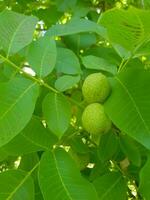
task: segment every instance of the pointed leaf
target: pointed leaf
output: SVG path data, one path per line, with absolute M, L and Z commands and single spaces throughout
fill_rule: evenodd
M 12 54 L 17 52 L 23 48 L 31 42 L 36 23 L 37 23 L 37 18 L 32 16 L 27 16 L 11 11 L 6 10 L 0 13 L 0 46 L 2 46 L 2 49 L 5 50 L 7 57 Z
M 6 83 L 1 83 L 0 86 L 0 131 L 0 146 L 2 146 L 7 143 L 21 131 L 29 121 L 31 118 L 35 105 L 38 94 L 38 88 L 37 84 L 27 79 L 23 78 L 15 78 Z
M 94 181 L 94 185 L 98 193 L 99 197 L 100 200 L 117 200 L 115 199 L 122 200 L 126 200 L 127 198 L 127 186 L 126 182 L 123 178 L 120 173 L 112 172 L 111 172 L 99 177 Z
M 149 85 L 150 81 L 150 72 L 143 69 L 138 69 L 130 68 L 121 73 L 116 77 L 112 80 L 112 93 L 108 100 L 105 104 L 105 110 L 115 125 L 124 132 L 126 133 L 135 139 L 149 149 L 150 149 L 150 100 L 149 102 L 150 96 L 150 89 Z
M 10 155 L 21 155 L 44 150 L 49 150 L 57 141 L 57 139 L 55 135 L 54 135 L 46 128 L 41 124 L 40 120 L 35 117 L 34 116 L 31 120 L 23 130 L 7 144 L 0 148 Z
M 79 82 L 80 78 L 80 76 L 73 76 L 65 75 L 60 77 L 56 80 L 55 84 L 55 88 L 60 91 L 62 92 L 68 89 L 69 89 Z
M 82 199 L 91 200 L 98 200 L 98 198 L 95 190 L 92 184 L 90 183 L 80 175 L 75 163 L 68 154 L 67 152 L 66 152 L 62 149 L 57 149 L 52 152 L 47 152 L 43 154 L 42 159 L 40 163 L 39 174 L 39 180 L 41 189 L 45 200 L 53 199 L 54 200 L 59 200 L 63 198 L 63 199 L 68 200 L 84 200 Z
M 102 36 L 104 36 L 106 33 L 105 29 L 94 22 L 91 21 L 86 19 L 74 19 L 70 21 L 66 24 L 58 24 L 52 27 L 47 31 L 46 35 L 51 36 L 60 36 L 69 35 L 77 33 L 86 32 L 94 32 Z
M 78 58 L 74 53 L 74 52 L 66 48 L 57 48 L 57 57 L 56 68 L 58 72 L 61 72 L 67 74 L 79 74 L 81 73 L 80 64 Z
M 29 47 L 28 53 L 27 55 L 27 59 L 29 63 L 30 64 L 32 69 L 35 70 L 36 74 L 40 77 L 44 77 L 51 73 L 54 68 L 56 61 L 56 45 L 54 40 L 49 37 L 47 37 L 45 36 L 32 43 Z
M 51 91 L 45 98 L 43 102 L 43 113 L 49 128 L 56 136 L 61 137 L 67 129 L 69 126 L 71 115 L 71 110 L 70 105 L 65 97 L 60 94 L 52 93 Z
M 109 72 L 113 74 L 116 74 L 117 72 L 117 66 L 116 66 L 112 64 L 107 60 L 106 60 L 103 58 L 98 57 L 91 55 L 87 56 L 82 57 L 82 61 L 84 66 L 88 69 L 92 69 L 101 70 Z
M 30 177 L 30 173 L 28 173 L 18 170 L 11 170 L 0 173 L 0 199 L 3 200 L 13 200 L 11 199 L 18 200 L 34 200 L 34 184 L 32 178 Z

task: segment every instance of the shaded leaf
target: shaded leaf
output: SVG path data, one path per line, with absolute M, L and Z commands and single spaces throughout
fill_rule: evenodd
M 102 200 L 115 200 L 117 199 L 122 200 L 126 200 L 127 198 L 127 187 L 126 182 L 123 177 L 122 177 L 120 173 L 112 172 L 110 172 L 97 178 L 93 183 L 99 196 L 99 199 Z
M 139 166 L 140 166 L 141 162 L 141 157 L 140 152 L 138 148 L 134 142 L 131 138 L 125 135 L 121 135 L 120 138 L 120 142 L 121 148 L 122 150 L 131 162 L 133 162 L 134 165 Z
M 12 200 L 10 199 L 20 200 L 20 196 L 22 200 L 34 200 L 34 184 L 32 178 L 30 177 L 30 173 L 28 173 L 18 170 L 10 170 L 2 173 L 0 173 L 0 199 L 3 200 Z
M 70 1 L 66 0 L 56 0 L 56 3 L 59 11 L 66 12 L 64 11 L 69 10 L 75 6 L 77 2 L 77 0 L 68 0 Z
M 67 46 L 68 47 L 71 49 L 72 49 L 76 52 L 79 52 L 81 48 L 82 49 L 88 48 L 92 45 L 96 44 L 96 35 L 93 33 L 91 33 L 87 32 L 89 33 L 84 33 L 76 34 L 65 36 L 64 35 L 63 40 Z
M 150 166 L 150 157 L 148 157 L 148 159 L 146 163 L 142 169 L 141 168 L 140 174 L 140 178 L 139 191 L 142 195 L 142 197 L 146 200 L 148 200 L 150 196 L 150 188 L 149 190 L 150 186 L 150 180 L 149 182 L 150 178 L 150 170 L 149 172 Z
M 117 136 L 116 137 L 115 133 L 111 132 L 107 132 L 109 133 L 102 135 L 100 141 L 99 145 L 98 152 L 99 157 L 102 162 L 106 161 L 112 158 L 116 152 L 118 148 L 119 142 Z

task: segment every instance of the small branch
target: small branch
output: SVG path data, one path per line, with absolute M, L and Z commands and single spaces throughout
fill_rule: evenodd
M 51 86 L 46 83 L 45 83 L 43 79 L 40 79 L 36 77 L 32 76 L 31 75 L 26 73 L 27 72 L 23 72 L 25 71 L 19 67 L 14 63 L 7 58 L 3 56 L 0 54 L 0 59 L 2 59 L 2 61 L 6 62 L 10 65 L 18 72 L 22 74 L 23 76 L 28 78 L 33 81 L 37 83 L 41 86 L 43 86 L 49 90 L 53 92 L 61 95 L 66 97 L 65 95 Z M 76 100 L 69 98 L 68 99 L 71 103 L 75 104 L 81 108 L 83 108 L 82 105 L 79 104 Z

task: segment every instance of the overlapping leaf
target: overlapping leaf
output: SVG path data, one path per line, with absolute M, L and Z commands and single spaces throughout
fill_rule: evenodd
M 6 83 L 1 83 L 0 86 L 0 105 L 1 103 L 0 110 L 0 147 L 6 144 L 7 143 L 14 137 L 24 128 L 31 118 L 35 106 L 36 100 L 38 96 L 38 88 L 37 84 L 27 79 L 23 78 L 15 78 L 10 81 Z
M 6 171 L 0 174 L 0 199 L 3 200 L 11 200 L 13 199 L 18 200 L 22 199 L 23 200 L 34 200 L 34 184 L 32 178 L 30 177 L 30 173 L 28 173 L 18 170 L 8 170 L 10 171 Z
M 46 150 L 50 149 L 57 141 L 57 140 L 56 136 L 51 133 L 48 129 L 44 127 L 40 121 L 40 120 L 35 117 L 33 117 L 24 129 L 15 137 L 7 144 L 0 149 L 1 150 L 2 150 L 8 154 L 11 155 L 21 155 L 39 151 Z
M 150 89 L 149 85 L 150 81 L 150 72 L 143 69 L 131 68 L 126 70 L 125 70 L 112 80 L 112 93 L 108 100 L 105 104 L 105 109 L 107 113 L 115 125 L 122 131 L 126 133 L 135 139 L 149 149 L 150 149 L 150 93 Z
M 61 73 L 61 72 L 67 74 L 80 74 L 81 72 L 80 65 L 78 57 L 74 54 L 74 52 L 69 49 L 65 48 L 57 48 L 57 58 L 56 67 L 57 71 Z
M 94 32 L 102 36 L 105 36 L 106 34 L 106 30 L 102 27 L 97 24 L 96 23 L 86 19 L 74 19 L 65 24 L 61 24 L 63 25 L 58 24 L 52 27 L 47 31 L 46 35 L 51 36 L 62 36 L 69 35 L 77 33 L 88 32 Z
M 92 184 L 87 181 L 86 179 L 81 176 L 79 172 L 75 163 L 74 162 L 66 152 L 62 149 L 57 149 L 53 151 L 55 152 L 47 152 L 43 154 L 39 170 L 39 180 L 41 189 L 45 200 L 53 199 L 54 200 L 58 200 L 62 199 L 69 200 L 85 200 L 83 199 L 90 200 L 98 200 L 98 197 L 96 192 Z
M 71 115 L 71 108 L 69 103 L 65 97 L 60 94 L 58 94 L 50 92 L 45 98 L 43 102 L 43 113 L 49 128 L 54 134 L 60 138 L 62 136 L 69 126 Z
M 99 24 L 102 25 L 106 28 L 107 28 L 108 34 L 109 39 L 111 43 L 119 44 L 120 45 L 127 49 L 127 50 L 134 51 L 140 47 L 143 43 L 144 42 L 150 39 L 150 20 L 149 22 L 150 13 L 149 11 L 141 10 L 139 10 L 135 8 L 130 8 L 127 10 L 119 9 L 116 8 L 109 10 L 102 15 L 99 20 Z
M 68 89 L 69 89 L 79 82 L 80 78 L 80 76 L 73 76 L 66 75 L 62 76 L 56 80 L 55 85 L 56 89 L 62 92 Z
M 97 193 L 98 191 L 99 199 L 102 200 L 115 200 L 117 199 L 122 200 L 126 200 L 127 194 L 126 196 L 127 191 L 127 187 L 126 182 L 123 178 L 121 174 L 116 172 L 110 172 L 106 174 L 97 178 L 94 182 L 94 186 L 95 186 Z
M 3 50 L 5 50 L 7 57 L 12 54 L 17 52 L 21 49 L 25 47 L 27 45 L 32 41 L 33 33 L 37 22 L 37 18 L 32 16 L 26 16 L 22 14 L 16 13 L 12 11 L 4 10 L 6 11 L 1 12 L 0 15 L 0 48 L 1 46 Z
M 146 163 L 140 172 L 140 180 L 139 191 L 141 195 L 142 193 L 142 195 L 145 199 L 149 199 L 150 195 L 150 189 L 149 191 L 150 185 L 150 180 L 149 182 L 150 178 L 150 174 L 149 170 L 150 166 L 150 157 L 148 157 L 148 159 Z
M 90 56 L 86 56 L 82 57 L 82 61 L 84 66 L 88 69 L 93 69 L 105 71 L 109 72 L 113 74 L 116 74 L 117 72 L 117 66 L 114 65 L 109 62 L 109 61 L 102 58 L 97 57 L 92 55 L 88 55 Z
M 49 37 L 43 37 L 34 42 L 30 45 L 29 50 L 27 55 L 27 59 L 32 68 L 35 70 L 36 74 L 40 77 L 44 77 L 51 73 L 54 68 L 56 61 L 56 45 L 54 40 Z

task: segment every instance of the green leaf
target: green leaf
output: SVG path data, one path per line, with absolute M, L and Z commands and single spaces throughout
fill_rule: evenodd
M 89 48 L 91 46 L 95 44 L 96 44 L 97 40 L 96 39 L 96 35 L 93 33 L 91 33 L 87 32 L 89 33 L 84 33 L 76 34 L 65 36 L 64 35 L 63 40 L 67 46 L 68 47 L 71 49 L 75 50 L 74 51 L 79 53 L 80 50 L 83 49 Z
M 32 169 L 39 161 L 39 155 L 36 153 L 31 153 L 33 154 L 28 154 L 21 157 L 21 161 L 19 166 L 18 169 L 23 170 L 28 172 L 28 171 L 32 170 Z M 34 181 L 35 193 L 35 200 L 43 200 L 43 197 L 39 186 L 38 175 L 38 169 L 35 169 L 33 173 L 32 172 L 32 177 Z
M 56 0 L 56 4 L 58 8 L 59 11 L 66 12 L 64 11 L 69 10 L 75 6 L 77 2 L 77 0 L 68 0 L 70 1 L 66 0 Z
M 102 36 L 105 36 L 106 34 L 106 30 L 104 28 L 97 24 L 89 20 L 85 19 L 72 19 L 66 24 L 58 24 L 52 27 L 47 31 L 46 35 L 51 36 L 62 36 L 69 35 L 77 33 L 88 32 L 94 32 Z
M 113 44 L 113 47 L 121 58 L 125 60 L 126 60 L 130 59 L 132 55 L 131 52 L 132 51 L 127 50 L 120 45 L 116 44 Z
M 82 141 L 82 137 L 77 135 L 73 136 L 75 137 L 71 137 L 70 141 L 69 139 L 69 144 L 73 150 L 74 151 L 77 153 L 84 154 L 90 153 L 89 152 L 90 150 L 89 149 L 87 144 L 86 144 Z
M 67 90 L 68 89 L 69 89 L 79 82 L 80 80 L 80 76 L 73 76 L 65 75 L 60 77 L 56 80 L 55 84 L 55 88 L 60 91 L 62 92 Z
M 76 5 L 73 9 L 72 17 L 77 18 L 82 18 L 86 17 L 90 10 L 91 10 L 90 5 L 86 2 L 82 1 L 78 1 Z
M 118 148 L 119 142 L 117 137 L 114 132 L 108 132 L 108 133 L 101 136 L 99 145 L 98 150 L 98 155 L 101 161 L 103 162 L 108 160 L 112 158 L 116 152 Z
M 49 37 L 45 37 L 47 36 L 43 37 L 42 37 L 36 41 L 32 43 L 29 47 L 28 53 L 27 55 L 27 59 L 29 63 L 30 64 L 32 69 L 35 70 L 36 74 L 40 77 L 44 77 L 51 73 L 55 66 L 56 62 L 56 45 L 54 40 Z
M 41 189 L 45 200 L 53 199 L 54 200 L 59 200 L 63 198 L 63 199 L 68 200 L 84 200 L 82 199 L 91 200 L 98 200 L 98 198 L 95 190 L 92 184 L 82 177 L 77 168 L 75 163 L 68 154 L 67 152 L 66 152 L 62 149 L 57 149 L 52 152 L 47 152 L 43 154 L 40 164 L 39 173 L 39 180 Z
M 115 65 L 110 63 L 109 61 L 102 58 L 91 55 L 87 56 L 82 57 L 82 62 L 84 66 L 88 69 L 92 69 L 101 70 L 109 72 L 113 74 L 116 74 L 117 72 L 117 66 Z
M 7 159 L 8 156 L 6 152 L 2 150 L 4 149 L 0 148 L 0 162 Z
M 62 12 L 59 12 L 56 6 L 57 5 L 52 5 L 48 7 L 43 9 L 42 7 L 35 10 L 34 8 L 33 14 L 37 16 L 40 19 L 38 20 L 42 20 L 46 26 L 46 27 L 50 28 L 49 27 L 57 22 L 63 14 Z M 26 2 L 25 3 L 26 5 Z
M 135 57 L 139 57 L 145 55 L 145 56 L 149 56 L 150 54 L 150 41 L 148 42 L 146 42 L 141 45 L 136 52 Z
M 6 10 L 0 13 L 0 46 L 2 46 L 3 50 L 5 50 L 7 57 L 12 54 L 16 53 L 27 45 L 32 41 L 32 38 L 36 23 L 37 23 L 37 18 L 32 16 L 27 16 L 10 11 Z
M 121 61 L 121 59 L 114 49 L 109 47 L 109 48 L 107 47 L 97 46 L 95 47 L 89 48 L 89 49 L 85 51 L 84 55 L 87 56 L 93 55 L 94 56 L 102 58 L 105 60 L 107 60 L 111 65 L 115 65 L 116 66 L 120 65 Z
M 0 131 L 1 129 L 0 136 L 0 147 L 6 144 L 7 143 L 14 137 L 24 128 L 31 118 L 32 114 L 33 113 L 36 101 L 39 92 L 37 84 L 27 79 L 23 78 L 15 78 L 6 83 L 1 83 L 0 86 L 0 105 L 1 103 L 0 110 Z
M 56 68 L 58 72 L 61 72 L 67 74 L 80 74 L 81 72 L 80 65 L 79 61 L 77 57 L 74 53 L 74 52 L 68 49 L 64 48 L 57 48 L 57 57 Z
M 141 162 L 141 157 L 140 152 L 138 148 L 134 142 L 131 138 L 125 135 L 121 135 L 120 138 L 120 143 L 122 151 L 123 151 L 128 158 L 134 165 L 139 166 L 140 166 Z
M 112 172 L 111 172 L 97 178 L 93 183 L 99 196 L 99 199 L 102 200 L 117 200 L 115 199 L 122 200 L 126 200 L 127 198 L 127 187 L 126 182 L 123 178 L 120 173 Z
M 45 98 L 43 102 L 43 113 L 49 128 L 54 134 L 60 138 L 62 136 L 69 126 L 70 121 L 71 117 L 71 108 L 69 103 L 65 97 L 63 95 L 50 92 Z
M 23 130 L 7 144 L 1 148 L 3 150 L 10 155 L 21 155 L 44 150 L 49 150 L 57 141 L 57 140 L 56 136 L 51 133 L 48 129 L 44 127 L 40 121 L 40 120 L 35 117 L 34 116 L 31 120 Z
M 149 121 L 150 117 L 150 87 L 148 87 L 150 80 L 150 72 L 143 69 L 128 68 L 113 79 L 112 80 L 112 93 L 108 100 L 105 104 L 105 110 L 110 118 L 117 127 L 122 131 L 126 133 L 135 139 L 149 149 L 150 149 L 150 125 Z
M 140 174 L 140 178 L 139 191 L 142 195 L 143 199 L 148 200 L 150 196 L 150 188 L 149 190 L 150 186 L 150 180 L 149 182 L 150 178 L 150 170 L 149 172 L 150 166 L 150 156 L 149 156 L 147 161 L 143 168 L 141 169 Z
M 99 24 L 107 28 L 108 34 L 109 39 L 111 43 L 119 44 L 128 50 L 134 51 L 145 41 L 149 39 L 150 39 L 150 20 L 149 22 L 150 12 L 148 11 L 142 10 L 131 7 L 132 8 L 126 9 L 128 10 L 120 9 L 116 8 L 109 10 L 102 15 L 99 20 Z
M 12 200 L 12 199 L 16 200 L 20 200 L 21 197 L 21 200 L 34 200 L 34 184 L 32 178 L 30 177 L 31 173 L 31 171 L 28 173 L 18 170 L 10 170 L 2 173 L 0 173 L 0 199 L 3 200 Z
M 33 153 L 29 154 L 21 156 L 21 159 L 18 169 L 28 172 L 28 171 L 32 170 L 32 169 L 39 161 L 39 157 L 37 153 Z M 37 173 L 37 168 L 32 174 L 33 178 Z

